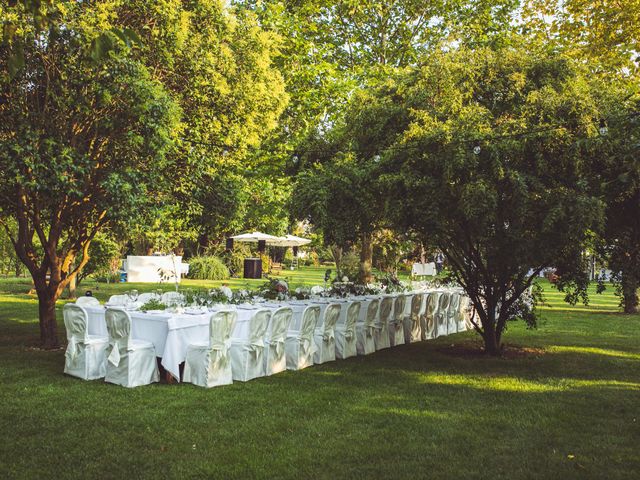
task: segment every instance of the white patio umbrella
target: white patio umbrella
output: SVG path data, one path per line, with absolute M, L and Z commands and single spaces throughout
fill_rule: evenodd
M 305 245 L 311 243 L 311 240 L 296 236 L 288 234 L 284 237 L 279 237 L 282 239 L 278 242 L 273 244 L 274 246 L 285 247 L 297 247 Z
M 255 243 L 261 241 L 265 241 L 265 245 L 275 246 L 280 244 L 278 242 L 282 241 L 285 237 L 279 237 L 267 234 L 260 232 L 252 232 L 238 235 L 230 237 L 236 242 Z

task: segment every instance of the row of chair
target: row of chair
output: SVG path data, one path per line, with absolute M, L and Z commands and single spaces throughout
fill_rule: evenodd
M 228 384 L 234 380 L 243 381 L 280 372 L 286 369 L 297 370 L 313 365 L 357 355 L 366 355 L 381 349 L 461 331 L 467 328 L 465 317 L 466 297 L 454 292 L 429 292 L 423 293 L 344 300 L 305 305 L 295 302 L 285 306 L 272 305 L 251 310 L 239 321 L 238 311 L 222 310 L 212 314 L 209 323 L 209 336 L 200 343 L 190 344 L 187 349 L 183 381 L 207 387 Z M 153 343 L 131 338 L 131 318 L 124 309 L 108 308 L 105 315 L 109 337 L 96 337 L 87 334 L 88 315 L 82 306 L 67 303 L 63 310 L 69 343 L 64 372 L 86 379 L 104 378 L 108 382 L 130 387 L 158 381 Z

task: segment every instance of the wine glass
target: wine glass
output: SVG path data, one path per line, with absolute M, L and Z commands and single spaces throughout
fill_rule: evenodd
M 132 304 L 135 304 L 138 298 L 139 294 L 139 292 L 135 289 L 134 289 L 129 292 L 129 297 L 131 301 Z

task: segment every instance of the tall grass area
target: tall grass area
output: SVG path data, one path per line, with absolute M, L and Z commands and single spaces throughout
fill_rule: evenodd
M 640 471 L 640 316 L 621 316 L 611 288 L 603 296 L 593 293 L 590 306 L 568 306 L 548 283 L 543 283 L 548 304 L 541 310 L 543 318 L 538 330 L 527 330 L 521 322 L 510 325 L 505 341 L 531 349 L 532 354 L 507 360 L 457 355 L 451 345 L 477 341 L 471 332 L 385 350 L 369 355 L 208 390 L 185 384 L 158 384 L 129 390 L 99 381 L 86 382 L 63 375 L 64 351 L 41 351 L 32 347 L 38 336 L 36 299 L 28 294 L 29 281 L 2 279 L 0 285 L 0 478 L 325 478 L 604 479 L 637 479 Z M 158 285 L 96 284 L 88 281 L 81 289 L 91 288 L 102 301 L 113 293 L 136 287 L 141 291 L 155 289 Z M 282 272 L 295 285 L 322 283 L 325 268 Z M 185 281 L 186 286 L 211 287 L 223 282 Z M 248 282 L 233 279 L 226 284 L 240 288 Z M 64 336 L 61 315 L 59 332 Z

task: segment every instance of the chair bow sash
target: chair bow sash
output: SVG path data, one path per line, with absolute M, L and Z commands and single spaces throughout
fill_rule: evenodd
M 260 351 L 261 352 L 264 348 L 264 342 L 262 338 L 258 338 L 251 341 L 249 345 L 249 349 L 253 352 L 257 360 Z
M 69 340 L 68 346 L 66 354 L 70 361 L 72 362 L 76 359 L 78 352 L 78 341 L 73 334 Z
M 108 357 L 108 361 L 117 368 L 119 364 L 121 357 L 118 342 L 116 341 L 112 341 L 111 343 L 110 341 L 111 351 Z

